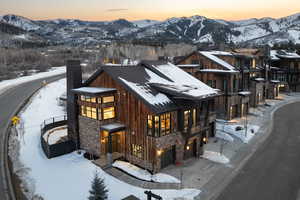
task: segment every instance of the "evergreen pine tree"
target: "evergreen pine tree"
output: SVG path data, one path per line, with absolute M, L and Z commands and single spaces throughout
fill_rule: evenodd
M 107 200 L 108 198 L 109 197 L 107 195 L 108 191 L 104 183 L 104 181 L 101 177 L 100 179 L 98 172 L 95 172 L 94 178 L 92 182 L 91 190 L 89 191 L 90 195 L 88 198 L 88 200 Z

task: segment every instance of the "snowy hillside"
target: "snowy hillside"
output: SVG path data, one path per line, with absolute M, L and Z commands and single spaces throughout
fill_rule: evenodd
M 152 20 L 136 20 L 138 21 L 133 21 L 133 22 L 137 27 L 142 28 L 146 27 L 160 23 L 160 21 Z
M 27 31 L 33 31 L 37 30 L 41 28 L 38 24 L 31 20 L 20 16 L 14 15 L 6 15 L 1 17 L 0 16 L 0 20 L 1 22 L 5 22 L 7 23 L 15 26 Z
M 129 41 L 134 39 L 143 40 L 151 40 L 169 42 L 209 43 L 213 44 L 220 43 L 229 43 L 257 45 L 281 43 L 300 43 L 300 13 L 277 19 L 270 18 L 254 19 L 256 18 L 237 21 L 228 21 L 220 19 L 210 19 L 202 16 L 198 16 L 174 18 L 170 18 L 164 21 L 149 20 L 129 21 L 125 19 L 120 19 L 113 21 L 102 21 L 96 22 L 84 21 L 73 19 L 61 19 L 38 21 L 31 20 L 26 18 L 14 15 L 7 15 L 0 17 L 1 21 L 38 35 L 42 37 L 47 41 L 54 44 L 75 45 L 96 45 L 100 43 L 116 40 L 120 40 Z

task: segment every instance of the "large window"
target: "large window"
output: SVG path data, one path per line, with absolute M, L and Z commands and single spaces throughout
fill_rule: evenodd
M 84 106 L 79 107 L 82 108 L 80 110 L 81 116 L 87 116 L 86 109 L 86 107 Z
M 148 115 L 147 118 L 147 135 L 157 137 L 164 136 L 171 133 L 171 113 L 167 113 L 157 116 Z
M 80 107 L 80 115 L 86 117 L 94 119 L 101 120 L 112 119 L 116 117 L 115 108 L 114 106 L 99 108 L 82 105 Z M 98 98 L 86 96 L 81 95 L 80 98 L 81 101 L 86 102 L 96 103 L 101 104 L 112 103 L 115 101 L 115 97 L 113 95 L 109 96 L 99 97 Z
M 81 102 L 82 101 L 88 102 L 97 103 L 97 101 L 95 97 L 85 96 L 81 95 L 80 98 Z
M 100 108 L 98 109 L 93 107 L 85 106 L 80 106 L 80 115 L 86 117 L 99 120 L 103 120 L 115 118 L 115 107 Z
M 154 135 L 155 137 L 159 137 L 160 133 L 160 127 L 159 120 L 160 122 L 159 116 L 155 116 L 154 118 L 155 124 L 155 128 Z
M 143 158 L 143 149 L 141 145 L 133 144 L 132 145 L 132 155 L 141 159 Z
M 152 136 L 153 128 L 153 116 L 152 115 L 148 115 L 147 120 L 147 134 L 150 136 Z
M 108 108 L 103 108 L 103 118 L 104 120 L 108 119 L 112 119 L 115 118 L 115 107 L 106 107 Z
M 115 101 L 115 100 L 114 96 L 105 96 L 107 97 L 102 97 L 102 103 L 111 103 Z
M 92 118 L 93 119 L 97 119 L 97 109 L 92 107 L 86 107 L 86 117 Z
M 187 131 L 189 126 L 190 114 L 190 110 L 186 110 L 185 112 L 184 110 L 184 131 Z
M 184 131 L 187 131 L 189 127 L 193 127 L 197 126 L 197 109 L 190 109 L 192 110 L 188 110 L 184 111 L 184 121 L 183 123 L 184 127 Z
M 208 85 L 213 88 L 216 88 L 216 80 L 208 80 Z
M 80 98 L 81 101 L 88 102 L 96 103 L 100 104 L 111 103 L 115 101 L 115 97 L 113 95 L 111 96 L 97 97 L 99 98 L 87 96 L 81 95 Z
M 97 109 L 92 107 L 86 106 L 81 106 L 80 108 L 80 112 L 81 116 L 88 117 L 88 118 L 97 119 Z

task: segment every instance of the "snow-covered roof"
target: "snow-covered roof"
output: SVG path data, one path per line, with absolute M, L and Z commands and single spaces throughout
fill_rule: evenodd
M 177 67 L 184 68 L 195 68 L 200 67 L 200 64 L 179 64 L 181 65 L 176 65 Z
M 263 78 L 255 78 L 255 81 L 265 81 L 265 79 Z
M 211 54 L 219 56 L 233 56 L 234 54 L 230 52 L 222 51 L 209 51 Z
M 151 83 L 156 83 L 156 86 L 160 86 L 166 89 L 174 92 L 178 92 L 184 95 L 190 96 L 192 98 L 205 98 L 212 95 L 217 95 L 217 92 L 212 88 L 197 79 L 188 73 L 184 71 L 178 67 L 170 63 L 166 64 L 156 65 L 152 65 L 153 69 L 158 71 L 169 79 L 170 80 L 163 80 L 159 79 L 155 80 L 153 79 L 152 78 Z
M 214 55 L 215 52 L 205 51 L 199 51 L 200 54 L 213 61 L 225 68 L 227 70 L 235 71 L 235 67 L 231 65 L 225 61 L 221 59 Z
M 295 51 L 283 50 L 271 50 L 270 53 L 271 60 L 280 60 L 281 58 L 296 59 L 300 59 L 300 55 Z
M 102 130 L 104 130 L 109 132 L 113 132 L 121 130 L 125 128 L 125 125 L 118 123 L 112 123 L 110 124 L 103 125 L 99 128 Z
M 80 87 L 82 88 L 73 89 L 72 91 L 76 93 L 80 93 L 89 94 L 96 95 L 109 92 L 113 92 L 117 90 L 115 88 L 111 88 L 95 87 Z
M 248 96 L 252 93 L 249 91 L 242 91 L 237 94 L 244 96 Z
M 178 109 L 179 105 L 176 103 L 178 99 L 195 100 L 199 100 L 210 97 L 217 96 L 218 92 L 203 83 L 178 67 L 170 63 L 143 61 L 138 66 L 102 66 L 102 70 L 109 74 L 111 77 L 138 98 L 145 102 L 153 112 L 160 113 Z
M 200 72 L 213 73 L 240 73 L 238 71 L 228 70 L 213 69 L 203 69 L 199 70 Z
M 280 80 L 270 80 L 271 83 L 280 83 Z

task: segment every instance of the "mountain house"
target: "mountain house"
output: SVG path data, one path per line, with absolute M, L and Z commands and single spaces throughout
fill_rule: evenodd
M 215 136 L 215 121 L 216 117 L 215 106 L 215 99 L 219 96 L 218 92 L 174 65 L 169 63 L 149 61 L 144 61 L 136 65 L 105 65 L 100 68 L 86 81 L 82 82 L 80 61 L 67 61 L 67 93 L 68 99 L 67 103 L 69 135 L 70 139 L 75 143 L 78 149 L 83 149 L 92 154 L 106 159 L 110 165 L 113 160 L 119 158 L 154 172 L 171 164 L 180 163 L 187 159 L 200 156 L 203 152 L 203 147 L 209 138 Z
M 242 117 L 247 114 L 250 106 L 255 107 L 264 102 L 265 96 L 266 82 L 264 78 L 263 70 L 262 55 L 256 55 L 256 52 L 244 49 L 240 49 L 235 52 L 213 51 L 196 51 L 185 57 L 184 57 L 177 61 L 176 65 L 196 78 L 212 87 L 220 90 L 223 95 L 216 98 L 216 104 L 218 117 L 228 120 L 238 117 Z
M 271 50 L 270 55 L 270 67 L 269 74 L 270 78 L 274 80 L 273 82 L 278 82 L 280 91 L 288 91 L 299 92 L 300 90 L 300 55 L 294 51 L 284 50 Z

